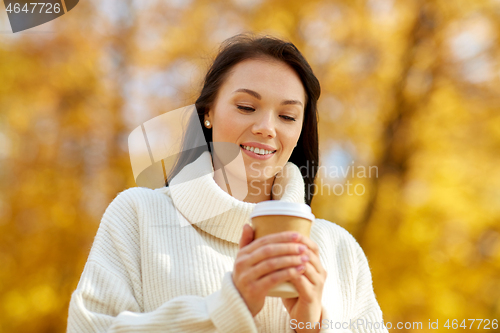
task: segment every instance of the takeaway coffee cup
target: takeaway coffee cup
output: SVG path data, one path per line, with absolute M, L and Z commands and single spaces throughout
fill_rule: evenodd
M 257 203 L 253 211 L 250 216 L 254 230 L 254 238 L 256 239 L 274 233 L 286 231 L 295 231 L 305 236 L 309 237 L 312 224 L 315 218 L 311 211 L 311 209 L 308 205 L 299 203 L 285 202 L 277 200 L 270 200 Z M 285 282 L 271 289 L 268 295 L 274 297 L 293 298 L 298 297 L 298 293 L 293 284 L 289 282 Z

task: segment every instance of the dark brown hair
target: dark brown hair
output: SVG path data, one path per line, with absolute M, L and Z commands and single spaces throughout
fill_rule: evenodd
M 215 101 L 218 91 L 228 75 L 230 70 L 237 64 L 247 59 L 264 58 L 271 58 L 286 63 L 297 73 L 301 80 L 306 93 L 306 104 L 304 112 L 304 120 L 302 130 L 297 145 L 293 151 L 289 161 L 295 164 L 301 171 L 305 185 L 305 202 L 310 206 L 314 192 L 314 182 L 319 161 L 317 101 L 321 93 L 320 85 L 310 66 L 298 49 L 291 43 L 274 37 L 266 36 L 261 37 L 250 34 L 241 34 L 230 38 L 223 42 L 219 52 L 205 77 L 203 87 L 199 96 L 195 103 L 198 116 L 197 120 L 201 123 L 205 139 L 208 145 L 212 140 L 212 130 L 203 126 L 204 116 Z M 205 150 L 195 149 L 180 156 L 171 175 L 177 174 L 183 166 L 195 160 Z

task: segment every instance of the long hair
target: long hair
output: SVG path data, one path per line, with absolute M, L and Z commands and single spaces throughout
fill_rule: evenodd
M 212 140 L 212 130 L 203 126 L 204 117 L 214 102 L 221 86 L 227 77 L 230 70 L 237 64 L 245 60 L 267 57 L 286 63 L 297 73 L 300 78 L 306 93 L 306 104 L 304 112 L 304 120 L 300 136 L 296 146 L 288 160 L 297 166 L 301 172 L 305 185 L 305 202 L 310 206 L 314 193 L 314 185 L 319 159 L 318 136 L 318 121 L 317 104 L 321 91 L 319 82 L 308 63 L 300 52 L 293 44 L 274 37 L 266 36 L 261 37 L 250 34 L 239 34 L 224 41 L 221 46 L 219 52 L 207 73 L 204 79 L 204 83 L 200 95 L 195 103 L 198 119 L 192 117 L 191 121 L 199 121 L 203 130 L 204 136 L 210 152 L 210 144 Z M 181 153 L 171 173 L 173 178 L 185 165 L 197 159 L 205 149 L 192 149 Z

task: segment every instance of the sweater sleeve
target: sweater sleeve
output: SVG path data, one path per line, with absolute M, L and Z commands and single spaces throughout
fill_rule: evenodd
M 373 287 L 371 272 L 368 263 L 367 257 L 359 244 L 355 240 L 354 244 L 358 269 L 356 281 L 356 289 L 355 300 L 356 298 L 355 312 L 352 321 L 357 323 L 354 326 L 353 332 L 365 333 L 366 332 L 374 332 L 387 333 L 388 331 L 383 321 L 383 317 L 381 309 L 376 299 Z
M 257 332 L 254 320 L 244 301 L 239 294 L 232 281 L 231 272 L 227 272 L 222 279 L 221 289 L 205 297 L 190 295 L 176 297 L 166 302 L 153 311 L 144 313 L 142 289 L 142 281 L 140 257 L 140 241 L 137 214 L 134 208 L 133 196 L 124 191 L 117 196 L 109 206 L 104 214 L 78 285 L 71 297 L 69 309 L 67 332 L 250 332 Z
M 354 273 L 352 282 L 354 286 L 352 298 L 354 302 L 349 320 L 338 323 L 332 321 L 322 322 L 320 333 L 332 332 L 353 333 L 389 333 L 384 323 L 381 309 L 376 299 L 373 287 L 372 278 L 367 258 L 358 242 L 351 235 L 346 232 L 351 240 L 352 257 L 350 259 L 353 265 L 351 267 Z M 322 308 L 322 318 L 332 318 L 330 311 L 325 307 Z

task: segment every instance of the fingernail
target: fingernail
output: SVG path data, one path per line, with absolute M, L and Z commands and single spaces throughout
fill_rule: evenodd
M 292 236 L 292 240 L 294 240 L 294 241 L 298 239 L 299 238 L 299 234 L 297 233 L 293 233 Z
M 300 245 L 299 248 L 299 253 L 301 253 L 305 252 L 306 248 L 306 246 L 304 245 Z
M 309 257 L 306 255 L 305 255 L 301 257 L 301 259 L 304 263 L 305 262 L 309 260 Z
M 303 271 L 305 267 L 302 265 L 301 265 L 297 267 L 297 271 L 301 272 L 302 271 Z

